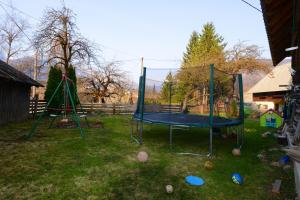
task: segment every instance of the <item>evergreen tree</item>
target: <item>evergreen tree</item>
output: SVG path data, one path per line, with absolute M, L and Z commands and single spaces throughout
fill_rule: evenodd
M 193 31 L 190 37 L 189 43 L 188 44 L 186 48 L 186 51 L 183 56 L 183 66 L 188 66 L 193 64 L 193 61 L 196 56 L 199 40 L 199 33 L 195 31 Z
M 161 95 L 160 95 L 162 99 L 168 102 L 170 98 L 170 91 L 173 97 L 174 93 L 174 80 L 175 80 L 171 72 L 169 72 L 162 86 L 161 93 Z
M 214 64 L 219 67 L 224 64 L 225 59 L 224 50 L 226 43 L 223 43 L 224 40 L 223 37 L 216 33 L 215 27 L 214 27 L 213 23 L 206 23 L 203 27 L 201 35 L 199 37 L 199 45 L 197 51 L 197 55 L 196 62 L 198 62 L 198 64 L 208 65 L 210 64 Z
M 54 109 L 60 108 L 61 105 L 63 100 L 62 95 L 63 87 L 59 87 L 57 92 L 55 96 L 54 97 L 53 95 L 58 86 L 60 82 L 62 77 L 62 73 L 61 69 L 55 66 L 53 67 L 51 67 L 48 75 L 48 79 L 45 94 L 45 99 L 48 103 L 52 96 L 53 96 L 53 98 L 49 106 L 47 107 L 52 108 L 56 108 Z
M 72 81 L 68 81 L 68 83 L 71 95 L 72 95 L 72 98 L 75 104 L 78 104 L 79 102 L 78 98 L 77 100 L 77 94 L 76 96 L 77 90 L 77 85 L 76 72 L 75 68 L 71 65 L 71 66 L 67 68 L 67 74 L 68 78 Z M 69 104 L 71 103 L 70 101 Z
M 202 32 L 200 34 L 194 31 L 192 34 L 183 57 L 183 62 L 180 71 L 177 76 L 179 82 L 181 86 L 181 95 L 178 99 L 182 99 L 182 109 L 186 110 L 187 106 L 187 102 L 190 98 L 194 96 L 195 91 L 202 91 L 203 96 L 208 90 L 209 80 L 209 64 L 215 64 L 216 67 L 220 69 L 224 65 L 225 59 L 224 49 L 226 45 L 223 41 L 223 37 L 216 33 L 214 25 L 212 23 L 208 23 L 203 26 Z
M 192 32 L 189 42 L 186 48 L 186 51 L 183 56 L 183 60 L 182 67 L 200 66 L 212 64 L 218 65 L 222 65 L 225 61 L 224 50 L 226 43 L 222 42 L 224 41 L 223 37 L 216 33 L 215 27 L 214 27 L 213 23 L 206 23 L 203 27 L 200 34 L 195 31 Z

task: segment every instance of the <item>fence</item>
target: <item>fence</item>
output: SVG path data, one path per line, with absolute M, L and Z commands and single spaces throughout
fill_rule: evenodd
M 103 112 L 107 114 L 131 114 L 135 111 L 136 105 L 124 104 L 111 104 L 91 103 L 84 103 L 82 104 L 81 104 L 83 112 L 86 113 L 99 112 Z M 46 101 L 44 100 L 38 100 L 32 99 L 34 100 L 30 100 L 29 114 L 34 118 L 36 114 L 42 113 L 44 110 L 46 105 Z M 77 111 L 81 110 L 80 106 L 77 106 Z
M 31 101 L 30 99 L 29 110 L 29 114 L 32 115 L 33 119 L 34 118 L 36 114 L 42 113 L 46 105 L 46 101 L 44 100 L 32 99 Z
M 134 111 L 135 113 L 136 106 L 134 103 L 133 105 L 127 104 L 111 104 L 91 103 L 82 103 L 81 105 L 84 113 L 102 112 L 108 114 L 133 114 Z M 46 101 L 44 100 L 36 100 L 32 99 L 34 100 L 30 100 L 30 104 L 29 113 L 33 118 L 37 114 L 42 113 L 44 110 L 46 105 Z M 167 112 L 171 109 L 174 112 L 180 112 L 181 110 L 181 106 L 179 105 L 170 105 L 172 106 L 165 104 L 159 106 L 161 106 L 162 113 L 163 112 Z M 80 106 L 78 106 L 76 110 L 81 111 Z
M 136 107 L 136 104 L 131 105 L 129 104 L 111 104 L 91 103 L 82 103 L 81 105 L 84 113 L 102 112 L 108 114 L 131 114 L 135 111 Z M 34 100 L 30 100 L 30 104 L 29 113 L 33 117 L 35 117 L 35 115 L 43 112 L 46 105 L 46 101 L 44 100 L 36 100 L 32 99 Z M 159 109 L 163 112 L 167 112 L 171 110 L 173 112 L 181 112 L 181 106 L 176 104 L 169 105 L 167 104 L 162 104 Z M 200 106 L 190 106 L 189 109 L 192 113 L 195 110 L 201 110 L 201 113 L 207 113 L 208 109 L 208 105 L 204 105 Z M 222 105 L 217 107 L 219 111 L 224 111 L 224 105 Z M 77 109 L 79 112 L 81 110 L 79 106 L 78 105 Z

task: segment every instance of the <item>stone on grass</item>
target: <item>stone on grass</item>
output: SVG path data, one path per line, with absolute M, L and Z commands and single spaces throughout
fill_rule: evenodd
M 266 157 L 262 154 L 258 154 L 257 157 L 262 160 Z
M 268 131 L 264 133 L 261 135 L 263 138 L 266 138 L 270 135 L 272 134 Z
M 281 164 L 278 162 L 273 162 L 272 161 L 271 166 L 276 167 L 281 167 Z
M 287 164 L 288 165 L 284 165 L 283 168 L 284 171 L 289 171 L 291 169 L 291 165 Z

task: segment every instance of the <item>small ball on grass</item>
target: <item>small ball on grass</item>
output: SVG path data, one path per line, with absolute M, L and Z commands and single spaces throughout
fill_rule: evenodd
M 235 148 L 232 150 L 232 154 L 235 156 L 240 156 L 241 154 L 241 152 L 239 148 Z
M 213 168 L 213 163 L 210 161 L 206 161 L 204 164 L 205 169 L 210 170 L 214 169 Z
M 140 151 L 137 156 L 138 161 L 144 163 L 148 161 L 148 157 L 149 157 L 147 153 L 148 152 L 142 151 Z
M 171 194 L 171 192 L 172 194 L 174 190 L 172 185 L 166 185 L 165 188 L 167 193 Z
M 227 134 L 223 134 L 220 136 L 224 139 L 228 138 L 227 137 Z

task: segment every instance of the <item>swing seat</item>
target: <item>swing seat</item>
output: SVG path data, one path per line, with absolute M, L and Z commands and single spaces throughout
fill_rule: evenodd
M 50 114 L 49 117 L 53 117 L 54 118 L 58 117 L 58 115 L 54 114 Z

